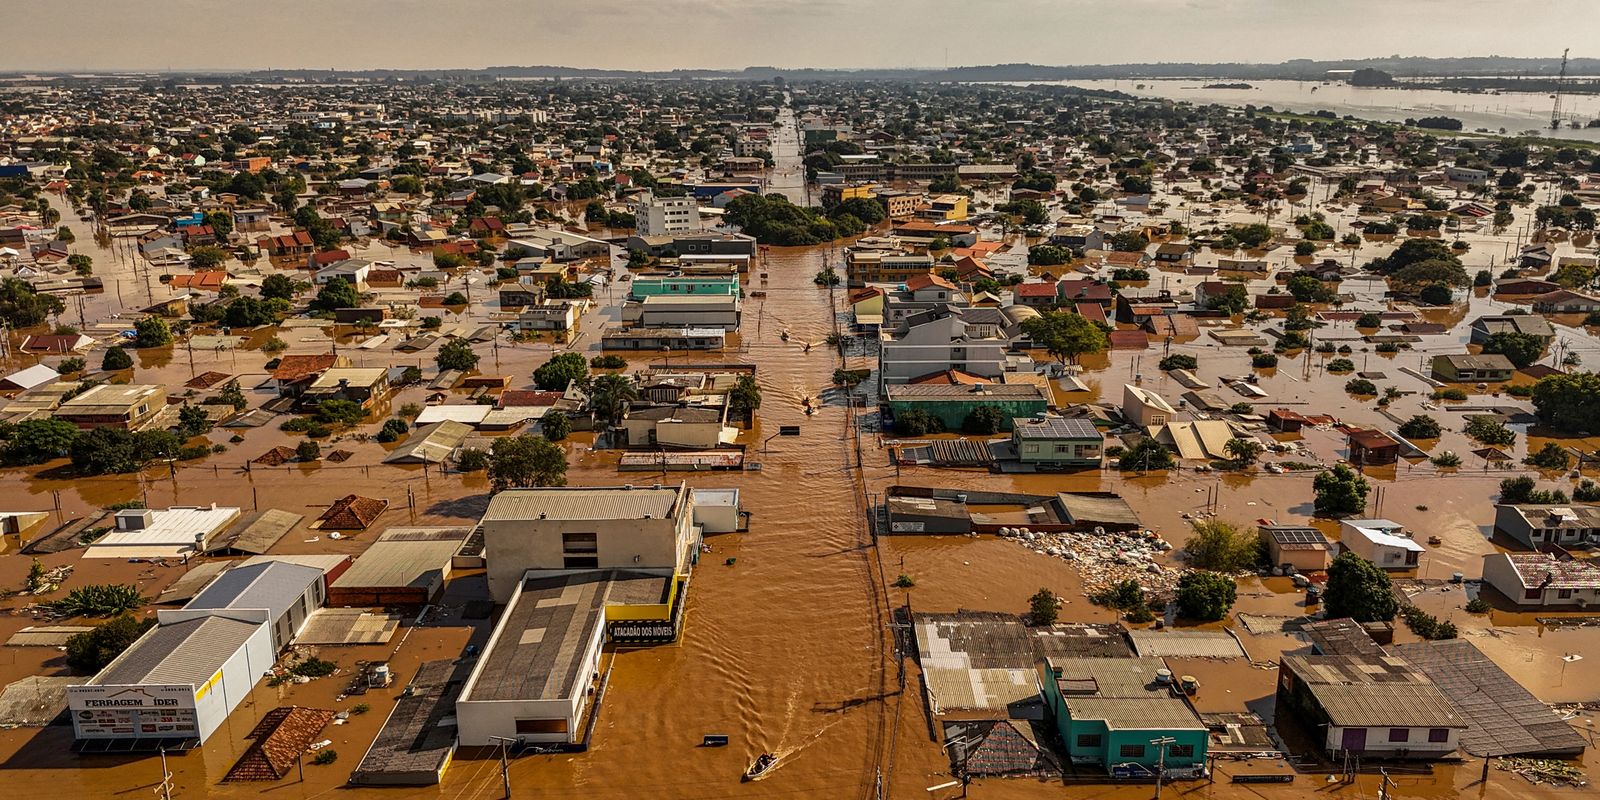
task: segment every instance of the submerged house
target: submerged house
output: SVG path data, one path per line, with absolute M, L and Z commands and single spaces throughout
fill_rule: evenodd
M 1044 697 L 1073 764 L 1095 765 L 1116 777 L 1154 777 L 1158 764 L 1164 765 L 1167 777 L 1197 776 L 1203 772 L 1209 740 L 1208 730 L 1192 707 L 1172 683 L 1164 662 L 1158 658 L 1047 658 L 1042 681 Z M 1155 742 L 1170 740 L 1165 746 Z

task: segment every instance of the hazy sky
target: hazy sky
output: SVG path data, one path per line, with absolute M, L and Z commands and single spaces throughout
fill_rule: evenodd
M 1583 34 L 1600 23 L 1600 0 L 991 0 L 137 0 L 6 0 L 7 18 L 17 25 L 0 48 L 0 70 L 341 68 L 452 68 L 544 64 L 629 69 L 780 67 L 931 67 L 950 66 L 1021 62 L 1058 65 L 1171 61 L 1274 61 L 1406 55 L 1558 56 L 1567 45 L 1585 57 Z

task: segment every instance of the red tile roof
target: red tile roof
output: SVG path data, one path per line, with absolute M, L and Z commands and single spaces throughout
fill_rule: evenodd
M 294 382 L 323 372 L 333 367 L 337 362 L 339 356 L 332 354 L 317 354 L 313 355 L 287 355 L 282 357 L 272 374 L 273 378 L 281 382 Z
M 318 528 L 326 530 L 363 530 L 370 526 L 389 504 L 389 500 L 362 497 L 352 494 L 337 500 L 318 520 Z

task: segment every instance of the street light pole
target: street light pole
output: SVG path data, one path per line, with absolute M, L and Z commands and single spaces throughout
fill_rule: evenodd
M 1158 747 L 1158 766 L 1156 780 L 1155 800 L 1160 800 L 1163 780 L 1164 776 L 1164 761 L 1168 745 L 1175 743 L 1176 739 L 1169 736 L 1164 736 L 1150 740 L 1150 743 Z
M 500 756 L 503 792 L 503 796 L 506 800 L 510 800 L 511 796 L 511 788 L 509 778 L 509 769 L 507 757 L 507 744 L 515 740 L 510 738 L 499 736 L 491 736 L 490 739 L 499 743 L 500 747 Z

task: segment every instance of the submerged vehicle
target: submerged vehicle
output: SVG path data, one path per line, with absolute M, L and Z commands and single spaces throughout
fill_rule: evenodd
M 776 766 L 779 760 L 777 755 L 769 753 L 761 753 L 743 774 L 741 778 L 742 783 L 759 780 L 771 772 Z

